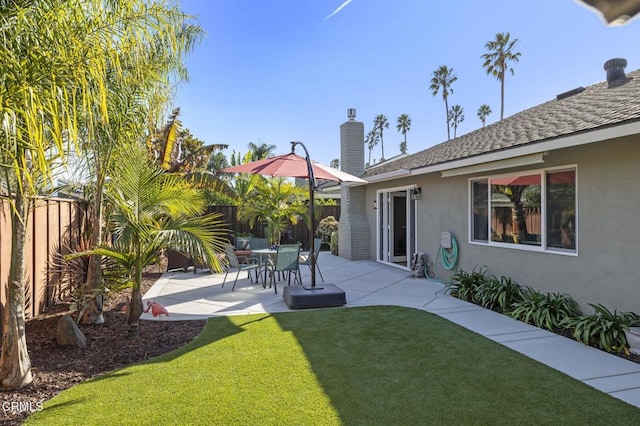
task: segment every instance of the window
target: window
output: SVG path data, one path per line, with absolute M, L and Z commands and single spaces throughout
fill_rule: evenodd
M 567 168 L 523 173 L 515 175 L 493 177 L 471 180 L 471 208 L 470 231 L 471 241 L 510 247 L 576 252 L 576 194 L 575 190 L 576 172 L 574 168 Z

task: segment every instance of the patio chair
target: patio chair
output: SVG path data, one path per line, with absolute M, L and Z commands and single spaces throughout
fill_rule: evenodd
M 266 266 L 270 273 L 270 288 L 273 284 L 275 294 L 277 294 L 277 286 L 275 276 L 275 272 L 287 272 L 289 286 L 291 283 L 291 273 L 293 273 L 295 278 L 294 283 L 301 283 L 299 276 L 298 258 L 299 256 L 299 244 L 286 244 L 278 247 L 275 259 L 267 259 L 267 263 Z
M 250 250 L 265 249 L 269 248 L 269 242 L 267 238 L 257 238 L 251 237 L 249 243 Z
M 315 265 L 316 270 L 320 275 L 323 283 L 324 279 L 318 265 L 318 259 L 322 242 L 322 238 L 315 238 L 314 241 Z M 310 252 L 300 254 L 299 258 L 298 265 L 307 265 L 311 270 L 311 261 Z M 300 271 L 297 272 L 300 274 Z
M 251 237 L 234 237 L 234 248 L 238 257 L 243 258 L 241 257 L 248 258 L 250 255 L 250 243 Z
M 225 247 L 225 252 L 229 266 L 226 271 L 225 276 L 223 280 L 222 287 L 224 287 L 228 273 L 231 268 L 236 268 L 237 272 L 232 289 L 234 291 L 240 272 L 247 271 L 252 284 L 253 284 L 253 280 L 251 276 L 251 271 L 254 270 L 256 271 L 256 284 L 258 280 L 260 266 L 257 259 L 249 257 L 242 263 L 237 256 L 233 246 L 227 244 Z

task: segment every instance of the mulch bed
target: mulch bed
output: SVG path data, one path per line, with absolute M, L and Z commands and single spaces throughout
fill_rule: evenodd
M 87 343 L 86 348 L 66 347 L 58 347 L 55 340 L 57 323 L 62 316 L 68 313 L 69 305 L 65 303 L 56 305 L 40 316 L 26 322 L 27 345 L 30 357 L 34 379 L 33 384 L 22 389 L 3 392 L 0 409 L 0 425 L 20 425 L 31 412 L 27 410 L 11 409 L 11 402 L 21 403 L 23 408 L 29 404 L 34 411 L 43 402 L 62 391 L 91 378 L 171 351 L 181 347 L 194 339 L 204 328 L 206 320 L 182 321 L 140 321 L 140 337 L 136 339 L 127 338 L 126 313 L 121 309 L 125 306 L 128 290 L 115 296 L 105 304 L 104 315 L 105 323 L 101 325 L 86 326 L 80 325 L 80 329 L 86 335 Z M 143 275 L 142 293 L 146 292 L 162 274 L 156 266 Z

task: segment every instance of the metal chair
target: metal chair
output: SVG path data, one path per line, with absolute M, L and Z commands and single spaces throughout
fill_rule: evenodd
M 253 280 L 251 277 L 251 271 L 254 270 L 256 271 L 256 283 L 257 283 L 259 274 L 258 273 L 260 266 L 256 259 L 251 257 L 247 258 L 245 262 L 241 262 L 236 255 L 234 248 L 230 245 L 228 243 L 225 247 L 225 252 L 229 265 L 226 272 L 223 281 L 222 286 L 223 288 L 230 268 L 236 268 L 237 272 L 232 289 L 234 291 L 240 272 L 247 271 L 252 284 L 253 284 Z
M 275 278 L 275 272 L 288 272 L 288 285 L 291 285 L 291 273 L 293 272 L 295 278 L 294 283 L 301 283 L 299 276 L 298 257 L 299 259 L 299 244 L 288 244 L 279 246 L 274 260 L 268 259 L 267 262 L 267 267 L 270 272 L 270 288 L 273 284 L 275 294 L 277 294 L 277 286 Z
M 251 250 L 263 249 L 267 249 L 269 246 L 269 242 L 267 238 L 259 238 L 251 237 L 249 242 L 249 246 Z
M 318 265 L 318 259 L 322 242 L 322 238 L 314 238 L 314 247 L 315 263 L 315 267 L 319 274 L 324 283 L 324 279 Z M 311 261 L 310 252 L 300 254 L 299 259 L 298 265 L 307 265 L 311 270 Z M 300 274 L 300 271 L 297 272 Z

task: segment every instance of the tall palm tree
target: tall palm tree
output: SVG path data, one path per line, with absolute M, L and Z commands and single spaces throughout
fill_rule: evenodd
M 252 160 L 254 161 L 263 159 L 268 158 L 273 155 L 274 151 L 278 148 L 272 144 L 269 145 L 265 143 L 261 143 L 257 144 L 251 142 L 247 145 L 252 154 Z
M 330 164 L 329 164 L 331 168 L 339 169 L 340 167 L 340 161 L 337 157 L 336 159 L 331 160 Z
M 389 124 L 387 118 L 382 114 L 380 114 L 375 117 L 374 122 L 374 129 L 376 129 L 379 135 L 381 147 L 381 161 L 384 161 L 385 157 L 384 155 L 383 132 L 385 128 L 389 129 Z
M 445 104 L 445 108 L 447 123 L 447 131 L 448 141 L 450 138 L 450 126 L 449 115 L 448 96 L 454 92 L 451 86 L 457 79 L 457 77 L 454 73 L 453 68 L 449 68 L 445 65 L 441 65 L 437 70 L 433 71 L 430 88 L 434 97 L 441 91 L 443 100 Z
M 453 105 L 450 110 L 448 116 L 450 122 L 454 130 L 454 139 L 457 135 L 457 129 L 458 125 L 462 123 L 464 120 L 463 108 L 459 105 Z
M 373 150 L 378 143 L 379 139 L 379 135 L 376 129 L 377 128 L 372 128 L 368 133 L 365 139 L 365 144 L 366 144 L 369 151 L 368 163 L 366 164 L 371 165 L 371 154 Z
M 480 119 L 482 123 L 482 125 L 484 128 L 486 123 L 486 119 L 492 112 L 492 111 L 489 105 L 485 104 L 483 104 L 478 108 L 477 115 Z
M 497 33 L 495 39 L 486 43 L 485 48 L 489 51 L 481 56 L 484 60 L 483 66 L 486 70 L 488 75 L 490 74 L 500 81 L 501 87 L 501 103 L 500 118 L 502 121 L 504 114 L 504 90 L 505 74 L 507 70 L 513 75 L 515 70 L 508 66 L 508 62 L 518 62 L 521 55 L 521 52 L 514 52 L 514 49 L 519 40 L 517 39 L 510 40 L 510 33 Z
M 106 195 L 112 210 L 109 220 L 113 243 L 104 243 L 90 250 L 72 255 L 76 257 L 97 254 L 111 259 L 124 270 L 131 285 L 131 297 L 127 312 L 130 337 L 139 336 L 138 322 L 143 310 L 141 290 L 142 272 L 145 267 L 153 264 L 162 249 L 169 248 L 204 259 L 212 271 L 221 271 L 222 267 L 216 254 L 224 250 L 223 239 L 227 232 L 220 214 L 202 215 L 206 208 L 203 195 L 184 180 L 180 175 L 168 173 L 150 161 L 142 148 L 134 146 L 128 149 L 121 155 L 112 171 L 112 177 Z
M 407 143 L 406 135 L 409 130 L 410 130 L 412 122 L 410 116 L 407 114 L 401 114 L 397 119 L 397 123 L 396 127 L 398 131 L 402 133 L 404 137 L 404 152 L 402 153 L 406 152 L 406 141 Z

